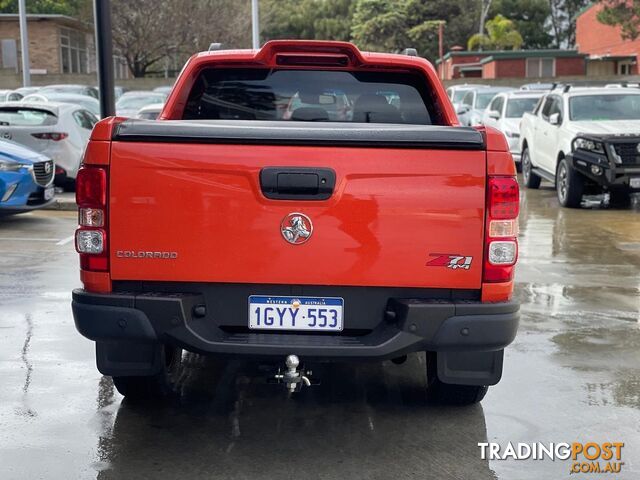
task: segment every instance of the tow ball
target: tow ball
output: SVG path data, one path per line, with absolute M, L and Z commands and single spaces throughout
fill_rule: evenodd
M 317 382 L 312 382 L 310 378 L 313 373 L 310 371 L 305 371 L 304 368 L 299 369 L 300 361 L 296 355 L 287 355 L 285 362 L 285 370 L 278 369 L 277 373 L 273 376 L 275 383 L 283 383 L 285 387 L 290 393 L 299 392 L 303 386 L 310 386 L 313 384 L 317 384 Z

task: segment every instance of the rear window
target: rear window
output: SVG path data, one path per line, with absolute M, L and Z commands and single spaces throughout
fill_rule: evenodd
M 50 112 L 42 110 L 25 108 L 0 108 L 0 125 L 5 126 L 40 126 L 55 125 L 57 122 L 57 117 Z
M 183 115 L 183 119 L 219 119 L 244 120 L 354 122 L 373 123 L 435 124 L 443 124 L 442 115 L 433 92 L 428 91 L 425 79 L 417 74 L 405 73 L 302 70 L 238 69 L 210 69 L 202 71 L 191 92 Z

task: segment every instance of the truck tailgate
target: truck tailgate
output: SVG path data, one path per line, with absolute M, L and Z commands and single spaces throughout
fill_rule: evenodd
M 297 132 L 280 127 L 280 136 L 254 135 L 247 130 L 237 138 L 228 130 L 199 130 L 199 134 L 182 136 L 175 125 L 171 135 L 152 135 L 157 127 L 123 130 L 115 136 L 111 147 L 109 224 L 110 266 L 112 280 L 376 286 L 393 286 L 480 289 L 482 272 L 486 161 L 481 136 L 476 145 L 432 141 L 380 142 L 386 135 L 373 132 L 370 147 L 363 132 L 332 139 L 326 131 L 319 136 L 327 142 L 309 142 L 307 137 L 296 139 Z M 260 171 L 266 167 L 308 167 L 333 169 L 336 177 L 333 194 L 326 200 L 287 200 L 266 198 L 261 189 Z M 280 227 L 289 214 L 298 212 L 308 216 L 314 227 L 308 241 L 295 245 L 286 241 Z M 473 257 L 468 268 L 455 268 L 438 261 L 426 264 L 442 255 Z M 307 127 L 303 136 L 314 135 Z M 341 127 L 333 125 L 333 136 Z

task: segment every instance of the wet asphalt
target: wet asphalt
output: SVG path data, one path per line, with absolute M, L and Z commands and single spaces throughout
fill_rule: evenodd
M 506 351 L 503 381 L 491 389 L 482 404 L 464 408 L 435 407 L 424 404 L 424 359 L 416 355 L 404 364 L 331 365 L 314 368 L 323 383 L 295 399 L 288 399 L 280 388 L 265 383 L 260 367 L 247 362 L 214 360 L 186 353 L 180 381 L 180 395 L 167 405 L 139 407 L 128 404 L 95 369 L 93 345 L 75 332 L 70 309 L 70 291 L 79 285 L 78 264 L 71 239 L 76 221 L 72 212 L 39 212 L 0 220 L 0 479 L 81 479 L 160 478 L 273 479 L 277 478 L 332 479 L 517 479 L 640 478 L 640 209 L 606 209 L 593 202 L 590 209 L 560 210 L 553 190 L 524 191 L 521 218 L 521 258 L 517 273 L 517 297 L 522 303 L 522 323 L 515 343 Z M 481 460 L 478 442 L 495 442 L 625 442 L 622 473 L 615 475 L 569 475 L 569 462 Z

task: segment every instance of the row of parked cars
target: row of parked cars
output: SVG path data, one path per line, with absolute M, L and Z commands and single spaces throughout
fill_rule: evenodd
M 640 191 L 640 90 L 637 85 L 621 83 L 602 86 L 575 86 L 568 84 L 529 84 L 517 89 L 479 85 L 464 85 L 449 87 L 448 94 L 454 105 L 461 124 L 470 126 L 485 125 L 496 128 L 504 133 L 527 188 L 538 189 L 543 179 L 555 184 L 559 203 L 564 207 L 579 208 L 585 195 L 607 194 L 611 205 L 624 207 L 630 204 L 632 194 Z
M 93 127 L 100 117 L 99 92 L 95 87 L 83 85 L 51 85 L 42 87 L 29 87 L 12 90 L 0 90 L 0 215 L 19 213 L 42 207 L 53 201 L 55 187 L 70 190 L 75 189 L 75 178 Z M 121 88 L 116 88 L 116 114 L 122 116 L 154 119 L 159 115 L 171 87 L 160 87 L 152 91 L 125 91 Z

